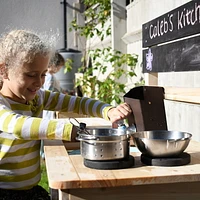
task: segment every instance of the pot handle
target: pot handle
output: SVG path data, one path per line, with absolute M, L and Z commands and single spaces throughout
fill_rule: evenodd
M 90 135 L 90 134 L 86 129 L 86 124 L 81 122 L 79 124 L 78 120 L 77 120 L 74 118 L 69 118 L 69 122 L 74 126 L 75 126 L 78 131 L 81 131 L 85 133 L 86 134 Z
M 80 141 L 84 141 L 89 140 L 87 141 L 92 140 L 97 140 L 98 138 L 94 136 L 85 134 L 79 134 L 78 138 L 77 136 L 76 139 Z

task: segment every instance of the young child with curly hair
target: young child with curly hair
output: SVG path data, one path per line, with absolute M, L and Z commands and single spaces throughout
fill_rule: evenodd
M 24 30 L 13 30 L 0 39 L 0 75 L 3 83 L 0 92 L 0 184 L 0 200 L 28 200 L 49 199 L 49 194 L 42 188 L 38 184 L 40 180 L 40 148 L 41 140 L 50 139 L 75 141 L 77 129 L 66 119 L 46 119 L 42 118 L 43 110 L 70 112 L 78 113 L 103 118 L 109 120 L 113 123 L 125 118 L 132 112 L 128 104 L 123 103 L 115 107 L 101 101 L 85 97 L 72 96 L 58 92 L 54 92 L 42 89 L 52 54 L 52 47 L 38 36 L 32 32 Z

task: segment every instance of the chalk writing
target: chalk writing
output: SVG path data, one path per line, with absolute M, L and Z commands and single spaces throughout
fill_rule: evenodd
M 193 9 L 189 10 L 190 9 L 185 9 L 185 7 L 183 11 L 178 11 L 178 19 L 177 26 L 178 24 L 178 29 L 180 29 L 188 25 L 194 25 L 196 23 L 200 23 L 200 4 L 199 6 L 196 2 L 195 5 Z
M 150 26 L 147 28 L 149 31 L 149 38 L 152 39 L 162 36 L 167 33 L 172 32 L 175 30 L 179 30 L 185 28 L 187 28 L 187 26 L 192 26 L 198 24 L 196 23 L 200 24 L 200 4 L 194 2 L 192 8 L 188 8 L 182 7 L 182 9 L 180 10 L 176 10 L 176 12 L 171 12 L 166 15 L 163 16 L 163 18 L 161 17 L 156 20 L 152 20 L 152 23 L 148 24 Z
M 161 20 L 158 20 L 156 25 L 155 26 L 151 24 L 149 28 L 149 35 L 151 39 L 156 37 L 158 36 L 162 36 L 164 34 L 168 33 L 168 31 L 172 32 L 173 30 L 173 24 L 172 19 L 173 15 L 172 13 L 169 17 L 168 15 L 168 19 L 165 19 L 164 17 L 164 19 L 160 21 Z
M 146 69 L 150 71 L 152 71 L 152 67 L 153 55 L 150 48 L 149 47 L 148 53 L 146 55 Z

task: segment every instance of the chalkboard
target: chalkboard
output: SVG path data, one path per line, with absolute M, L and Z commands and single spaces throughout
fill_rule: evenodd
M 143 25 L 143 73 L 158 72 L 195 71 L 200 71 L 200 0 L 196 0 L 185 4 L 155 19 Z
M 179 7 L 147 23 L 142 26 L 143 47 L 148 47 L 161 43 L 187 36 L 195 34 L 200 33 L 200 0 L 194 0 Z
M 195 36 L 197 37 L 190 38 L 182 41 L 178 41 L 160 46 L 155 46 L 151 48 L 147 49 L 143 51 L 143 71 L 144 73 L 155 72 L 170 72 L 175 71 L 173 72 L 180 71 L 196 71 L 200 70 L 200 36 Z

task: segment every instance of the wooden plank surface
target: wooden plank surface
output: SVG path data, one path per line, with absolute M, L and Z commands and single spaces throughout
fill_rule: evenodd
M 70 156 L 71 161 L 76 167 L 77 172 L 80 179 L 81 188 L 88 188 L 105 187 L 109 187 L 116 186 L 117 179 L 112 170 L 98 170 L 85 167 L 83 163 L 83 159 L 82 156 L 78 155 L 74 156 Z
M 45 152 L 49 185 L 51 188 L 58 189 L 93 188 L 116 187 L 120 186 L 141 185 L 162 184 L 166 183 L 191 182 L 196 182 L 200 181 L 200 147 L 199 142 L 191 141 L 188 148 L 187 147 L 187 152 L 191 154 L 191 163 L 187 165 L 182 166 L 170 167 L 148 166 L 143 165 L 140 161 L 140 153 L 135 152 L 131 153 L 135 158 L 135 165 L 131 168 L 126 169 L 110 170 L 100 170 L 92 169 L 88 168 L 83 165 L 83 159 L 81 155 L 68 155 L 66 149 L 61 145 L 50 146 L 45 146 Z
M 81 188 L 109 187 L 126 186 L 135 185 L 158 184 L 182 182 L 193 182 L 200 181 L 200 160 L 193 157 L 193 154 L 191 154 L 192 160 L 190 164 L 183 166 L 167 167 L 153 166 L 149 166 L 143 165 L 140 161 L 140 156 L 139 158 L 140 153 L 131 153 L 135 158 L 136 165 L 131 168 L 126 169 L 110 170 L 102 170 L 90 169 L 84 166 L 82 157 L 77 155 L 75 156 L 70 156 L 72 162 L 76 168 L 78 174 L 81 180 Z M 200 152 L 195 156 L 200 158 Z
M 53 189 L 72 188 L 80 187 L 79 184 L 79 180 L 80 180 L 73 165 L 63 144 L 62 141 L 54 140 L 56 141 L 47 141 L 47 139 L 44 143 L 45 160 L 46 164 L 48 179 L 49 183 L 49 187 Z
M 164 87 L 165 91 L 165 99 L 168 100 L 178 101 L 185 102 L 189 103 L 200 104 L 200 88 L 196 88 L 174 87 Z

